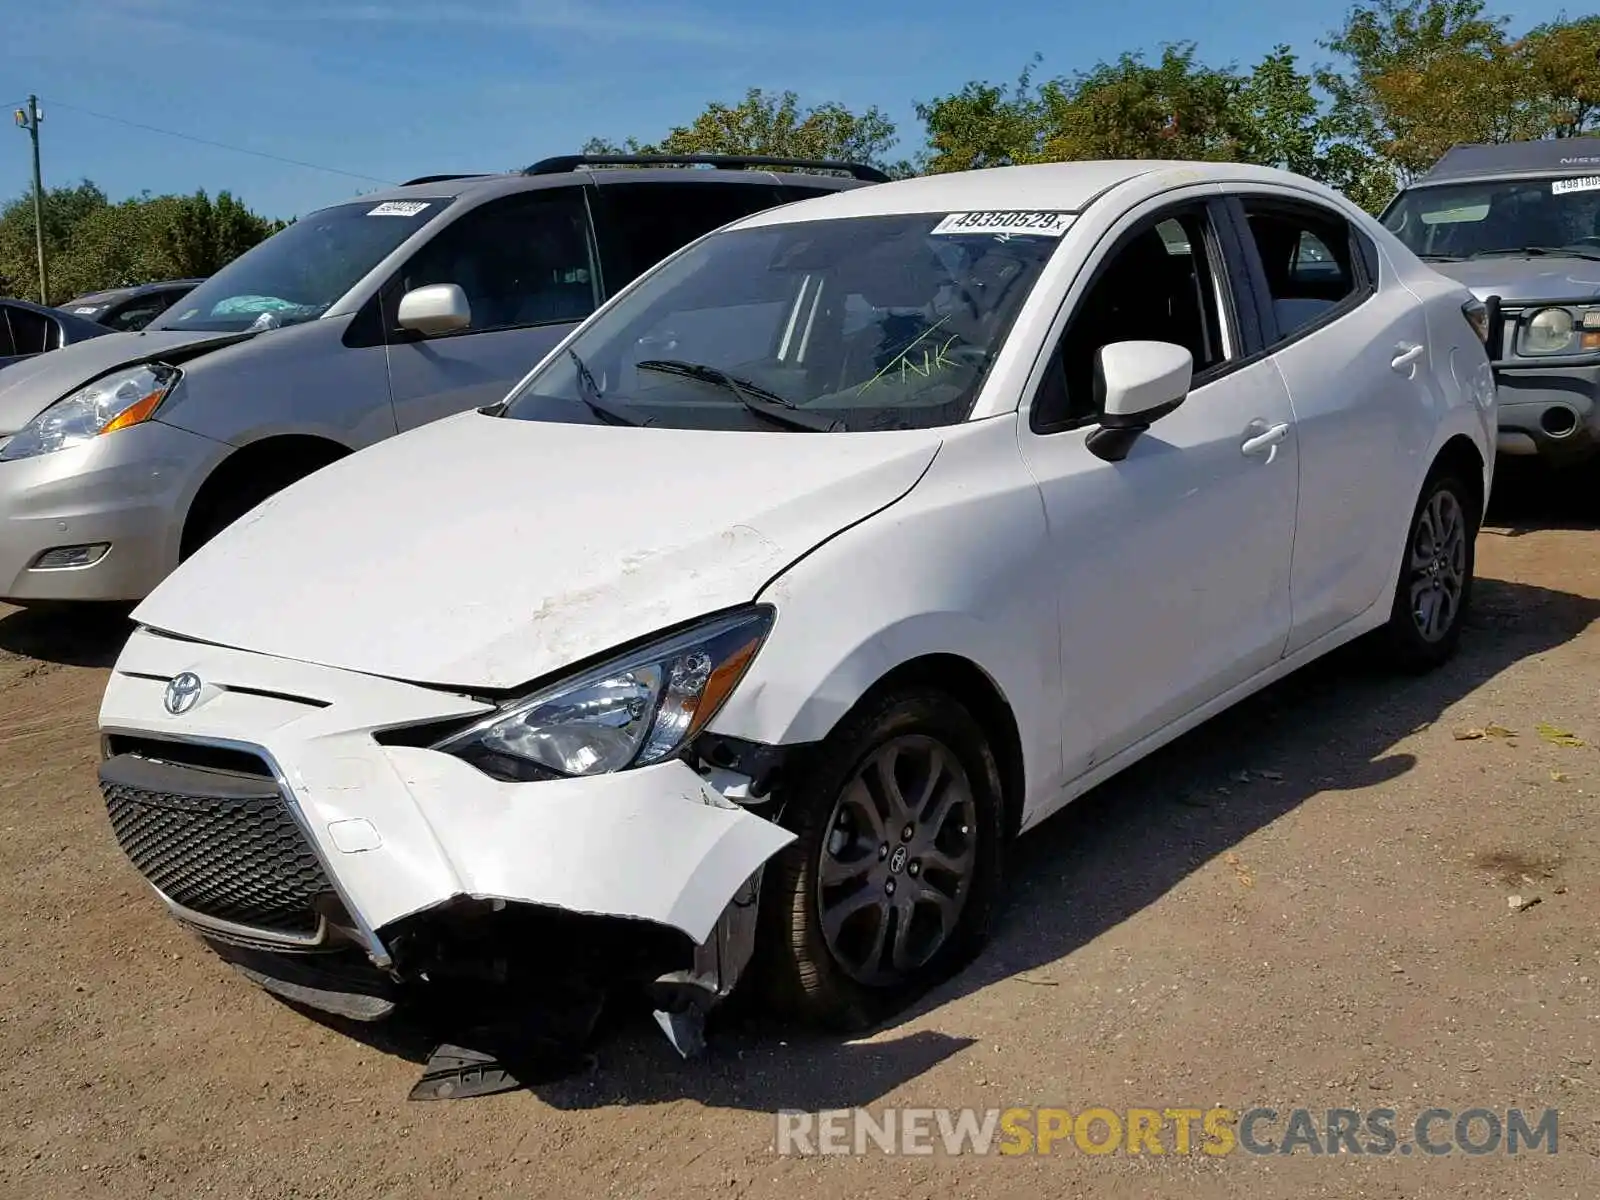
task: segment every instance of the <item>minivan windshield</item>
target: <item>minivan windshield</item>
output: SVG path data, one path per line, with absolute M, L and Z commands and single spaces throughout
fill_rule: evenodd
M 352 203 L 327 208 L 303 217 L 234 260 L 161 315 L 149 328 L 162 330 L 232 332 L 272 328 L 317 319 L 408 237 L 443 212 L 450 202 L 449 197 L 401 201 Z
M 715 233 L 661 267 L 579 333 L 571 344 L 508 397 L 499 413 L 514 419 L 585 423 L 602 422 L 686 429 L 758 429 L 799 432 L 854 431 L 941 426 L 965 421 L 996 354 L 1066 225 L 1064 214 L 984 214 L 962 226 L 960 214 L 933 213 L 840 218 L 772 224 Z
M 1455 261 L 1501 256 L 1562 256 L 1600 259 L 1600 177 L 1576 178 L 1565 177 L 1416 187 L 1403 193 L 1384 216 L 1383 224 L 1420 257 L 1437 261 Z

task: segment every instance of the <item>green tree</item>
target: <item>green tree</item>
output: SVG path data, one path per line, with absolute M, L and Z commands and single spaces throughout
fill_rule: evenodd
M 1345 22 L 1323 45 L 1346 60 L 1345 72 L 1323 71 L 1319 80 L 1333 99 L 1333 118 L 1340 132 L 1390 163 L 1403 180 L 1427 168 L 1451 145 L 1463 142 L 1498 142 L 1540 136 L 1549 131 L 1548 108 L 1532 85 L 1527 55 L 1507 37 L 1507 18 L 1490 14 L 1482 0 L 1375 0 L 1352 8 Z
M 1042 59 L 1037 53 L 1010 87 L 975 81 L 967 83 L 959 92 L 915 105 L 917 116 L 924 124 L 928 141 L 922 164 L 928 172 L 937 173 L 1004 166 L 1039 161 L 1044 149 L 1047 106 L 1045 88 L 1035 88 L 1032 75 Z M 1052 96 L 1057 84 L 1047 84 Z
M 796 92 L 772 93 L 753 87 L 736 106 L 714 101 L 689 125 L 675 127 L 657 143 L 643 144 L 631 137 L 621 145 L 593 138 L 584 147 L 585 153 L 742 154 L 858 162 L 881 166 L 897 141 L 894 124 L 875 106 L 858 115 L 836 101 L 802 109 Z
M 1042 155 L 1048 160 L 1127 159 L 1238 160 L 1251 140 L 1240 101 L 1245 84 L 1234 70 L 1211 68 L 1198 61 L 1193 43 L 1165 46 L 1157 63 L 1147 63 L 1139 53 L 1126 53 L 1113 63 L 1104 63 L 1042 93 L 1047 125 Z
M 53 302 L 103 288 L 136 284 L 164 278 L 208 275 L 283 226 L 254 214 L 226 191 L 212 199 L 203 191 L 190 196 L 153 196 L 148 193 L 113 204 L 97 186 L 86 181 L 78 185 L 46 191 L 44 224 Z M 8 289 L 31 293 L 28 283 L 36 277 L 32 199 L 26 194 L 0 208 L 0 278 Z
M 1600 16 L 1590 16 L 1571 21 L 1554 22 L 1534 28 L 1521 40 L 1518 46 L 1528 82 L 1536 92 L 1543 107 L 1543 118 L 1550 133 L 1557 137 L 1575 136 L 1600 130 Z

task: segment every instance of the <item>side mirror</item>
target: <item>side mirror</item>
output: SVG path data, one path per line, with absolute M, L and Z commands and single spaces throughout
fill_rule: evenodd
M 1087 437 L 1087 448 L 1105 461 L 1123 461 L 1138 436 L 1182 404 L 1191 386 L 1193 362 L 1191 351 L 1175 344 L 1155 341 L 1123 341 L 1101 347 L 1096 356 L 1096 389 L 1101 399 L 1101 425 Z
M 401 299 L 398 309 L 398 323 L 400 327 L 424 336 L 434 336 L 453 332 L 470 327 L 472 310 L 465 294 L 459 285 L 447 283 L 420 287 L 407 292 Z

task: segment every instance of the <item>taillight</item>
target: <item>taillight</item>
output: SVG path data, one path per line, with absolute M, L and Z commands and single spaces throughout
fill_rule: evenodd
M 1463 304 L 1462 311 L 1468 322 L 1482 342 L 1487 346 L 1490 336 L 1490 314 L 1488 305 L 1481 301 L 1474 298 Z

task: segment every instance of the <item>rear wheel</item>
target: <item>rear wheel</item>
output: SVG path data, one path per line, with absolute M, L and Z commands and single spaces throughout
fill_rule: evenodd
M 808 774 L 785 803 L 784 821 L 798 836 L 768 867 L 762 907 L 758 973 L 769 1003 L 782 1014 L 803 1023 L 841 1030 L 858 1030 L 879 1022 L 968 961 L 985 939 L 1001 876 L 1003 825 L 999 770 L 983 730 L 964 707 L 941 692 L 918 689 L 889 694 L 849 718 L 822 744 Z
M 1436 468 L 1425 484 L 1412 519 L 1388 625 L 1385 631 L 1389 648 L 1403 669 L 1426 670 L 1441 664 L 1456 652 L 1471 596 L 1478 525 L 1473 494 L 1454 471 Z

